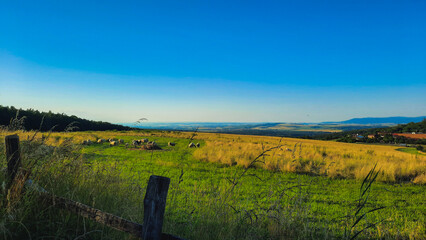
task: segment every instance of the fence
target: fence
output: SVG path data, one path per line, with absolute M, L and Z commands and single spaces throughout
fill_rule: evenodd
M 75 201 L 56 196 L 45 191 L 39 191 L 39 196 L 42 201 L 55 207 L 73 212 L 82 216 L 120 231 L 126 232 L 136 237 L 146 240 L 185 240 L 183 239 L 166 233 L 162 233 L 162 229 L 166 202 L 170 179 L 166 177 L 152 175 L 149 179 L 144 201 L 144 214 L 143 225 L 125 219 Z M 12 187 L 17 177 L 21 162 L 19 143 L 19 135 L 10 135 L 5 137 L 7 165 L 7 181 L 6 185 L 8 190 Z M 22 181 L 25 182 L 25 176 Z

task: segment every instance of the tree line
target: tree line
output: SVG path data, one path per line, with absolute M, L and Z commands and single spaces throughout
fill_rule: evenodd
M 324 140 L 334 140 L 342 142 L 350 142 L 383 143 L 394 143 L 417 144 L 426 144 L 426 139 L 417 139 L 409 138 L 402 136 L 395 136 L 391 134 L 396 133 L 426 133 L 426 119 L 424 119 L 420 122 L 415 123 L 399 124 L 393 127 L 379 128 L 373 128 L 345 131 L 337 133 L 333 133 L 314 136 L 313 139 Z M 368 135 L 373 135 L 375 136 L 369 139 Z
M 12 106 L 9 107 L 0 105 L 0 125 L 7 126 L 17 122 L 18 119 L 21 128 L 28 131 L 31 130 L 50 131 L 50 130 L 58 132 L 63 131 L 68 131 L 72 130 L 85 131 L 93 130 L 93 131 L 116 130 L 132 130 L 133 128 L 101 121 L 94 121 L 80 118 L 74 115 L 69 116 L 64 113 L 41 112 L 37 110 L 31 109 L 24 110 L 22 109 L 18 109 Z

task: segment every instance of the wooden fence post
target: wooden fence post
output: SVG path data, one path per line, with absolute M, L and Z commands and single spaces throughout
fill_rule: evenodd
M 5 137 L 6 154 L 7 162 L 7 187 L 9 188 L 13 181 L 17 173 L 20 166 L 21 162 L 19 147 L 19 136 L 17 135 L 10 135 Z
M 142 239 L 147 240 L 160 240 L 162 235 L 162 228 L 165 209 L 167 195 L 170 182 L 170 178 L 159 176 L 152 175 L 149 180 L 144 201 L 144 219 L 142 233 Z

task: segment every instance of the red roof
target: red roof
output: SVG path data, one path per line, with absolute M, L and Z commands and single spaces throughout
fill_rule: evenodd
M 391 135 L 396 136 L 402 136 L 407 138 L 420 139 L 426 139 L 426 134 L 418 134 L 402 133 L 394 133 Z

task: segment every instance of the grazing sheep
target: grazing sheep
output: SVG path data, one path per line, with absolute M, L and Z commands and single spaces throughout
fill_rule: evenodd
M 103 139 L 99 139 L 98 138 L 97 143 L 103 143 L 107 140 Z
M 175 146 L 175 143 L 173 142 L 168 142 L 168 146 Z
M 117 146 L 118 144 L 118 142 L 116 141 L 111 141 L 110 144 L 110 146 Z
M 124 141 L 123 139 L 119 139 L 118 141 L 121 145 L 122 143 L 123 145 Z
M 188 146 L 190 148 L 196 147 L 196 145 L 195 144 L 191 142 Z
M 200 147 L 200 143 L 196 143 L 196 147 L 199 148 Z
M 147 144 L 142 146 L 143 149 L 148 150 L 161 150 L 161 147 L 158 146 L 156 142 L 152 141 L 154 142 L 150 142 Z
M 147 138 L 139 140 L 143 143 L 148 143 L 149 141 L 149 139 L 145 139 Z
M 87 140 L 83 140 L 81 144 L 83 145 L 87 145 Z
M 85 144 L 90 145 L 92 144 L 92 141 L 88 139 L 86 142 L 88 142 Z
M 136 146 L 140 145 L 140 141 L 138 140 L 132 140 L 132 145 L 136 147 Z

